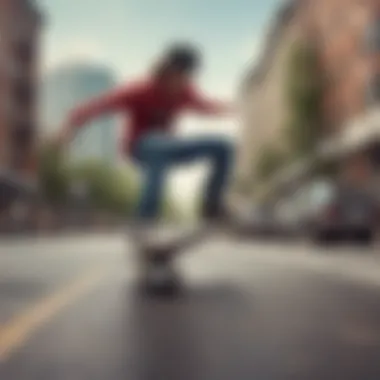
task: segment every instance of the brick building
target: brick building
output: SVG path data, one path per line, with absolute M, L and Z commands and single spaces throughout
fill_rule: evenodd
M 41 15 L 33 0 L 0 0 L 0 7 L 0 156 L 0 227 L 9 226 L 13 220 L 28 217 L 33 213 L 30 208 L 31 203 L 26 200 L 34 190 L 34 178 L 36 159 L 37 112 L 37 89 L 40 27 L 41 28 Z
M 0 114 L 0 169 L 23 175 L 30 174 L 33 169 L 35 150 L 35 139 L 37 131 L 37 88 L 40 26 L 41 26 L 41 15 L 32 0 L 1 0 L 0 5 L 0 84 L 1 99 Z
M 380 83 L 379 79 L 380 71 L 380 15 L 377 11 L 380 7 L 380 3 L 372 0 L 355 1 L 351 0 L 320 0 L 317 2 L 309 1 L 310 27 L 313 31 L 313 36 L 318 48 L 321 65 L 325 75 L 326 90 L 325 88 L 324 110 L 330 133 L 339 136 L 346 134 L 351 124 L 355 124 L 377 107 L 380 93 Z
M 246 107 L 252 111 L 246 118 L 245 148 L 241 149 L 240 172 L 245 174 L 252 171 L 256 155 L 263 143 L 269 139 L 280 144 L 284 143 L 281 134 L 286 113 L 285 98 L 283 93 L 285 66 L 285 56 L 295 39 L 304 39 L 315 46 L 324 80 L 323 105 L 323 123 L 320 127 L 324 138 L 321 142 L 321 156 L 336 154 L 343 162 L 352 162 L 344 159 L 358 153 L 364 153 L 378 166 L 380 130 L 380 3 L 375 0 L 291 0 L 281 6 L 271 24 L 261 59 L 251 73 L 251 80 L 246 90 Z
M 298 2 L 293 1 L 284 4 L 278 11 L 270 24 L 261 55 L 258 62 L 248 73 L 243 86 L 242 106 L 244 114 L 243 119 L 244 127 L 241 146 L 237 163 L 237 173 L 238 181 L 244 183 L 245 179 L 255 176 L 255 165 L 262 148 L 268 144 L 279 146 L 284 145 L 282 133 L 287 117 L 287 111 L 284 84 L 289 50 L 296 41 L 304 37 L 303 14 L 298 12 Z

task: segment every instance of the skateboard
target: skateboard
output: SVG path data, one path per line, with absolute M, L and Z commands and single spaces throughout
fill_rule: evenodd
M 200 226 L 188 229 L 183 228 L 176 226 L 165 226 L 159 225 L 139 233 L 130 235 L 134 242 L 135 250 L 135 258 L 137 263 L 138 281 L 142 289 L 151 294 L 161 294 L 170 295 L 183 289 L 183 285 L 182 278 L 176 265 L 176 258 L 181 254 L 191 247 L 202 242 L 208 235 L 209 231 L 205 228 Z

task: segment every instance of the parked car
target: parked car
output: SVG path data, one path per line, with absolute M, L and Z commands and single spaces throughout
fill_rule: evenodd
M 282 228 L 283 235 L 290 237 L 297 237 L 301 234 L 300 221 L 299 209 L 298 209 L 296 204 L 293 199 L 286 199 L 278 202 L 276 206 L 276 213 L 278 221 Z
M 308 199 L 308 205 L 303 215 L 300 219 L 300 223 L 305 226 L 307 232 L 315 242 L 352 241 L 368 244 L 372 243 L 375 238 L 377 221 L 378 221 L 378 206 L 374 196 L 366 189 L 350 185 L 346 185 L 330 182 L 323 183 L 315 183 L 309 188 Z
M 238 233 L 239 233 L 245 236 L 254 237 L 287 236 L 287 227 L 283 220 L 281 219 L 276 211 L 275 207 L 265 206 L 260 206 L 255 206 L 247 209 L 240 219 L 237 226 Z

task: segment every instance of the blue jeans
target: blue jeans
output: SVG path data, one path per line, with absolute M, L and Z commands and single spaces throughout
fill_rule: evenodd
M 153 219 L 159 216 L 161 210 L 161 206 L 166 176 L 169 170 L 174 166 L 193 162 L 197 160 L 204 159 L 208 160 L 211 165 L 211 172 L 207 182 L 203 198 L 203 214 L 217 213 L 222 206 L 222 201 L 223 195 L 228 179 L 231 166 L 233 150 L 230 142 L 220 137 L 215 137 L 181 138 L 168 135 L 150 134 L 141 138 L 136 144 L 132 153 L 133 157 L 137 162 L 145 178 L 138 205 L 137 213 L 137 217 L 142 220 Z

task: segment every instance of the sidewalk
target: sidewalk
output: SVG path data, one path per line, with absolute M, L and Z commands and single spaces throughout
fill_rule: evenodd
M 279 242 L 270 242 L 262 245 L 260 250 L 252 250 L 252 244 L 245 242 L 237 242 L 234 249 L 259 260 L 264 260 L 275 265 L 289 265 L 294 269 L 310 271 L 319 274 L 332 275 L 344 280 L 357 281 L 366 285 L 380 287 L 380 251 L 379 246 L 375 244 L 373 247 L 365 248 L 350 246 L 338 246 L 331 248 L 325 248 L 302 242 L 294 244 L 286 244 Z

